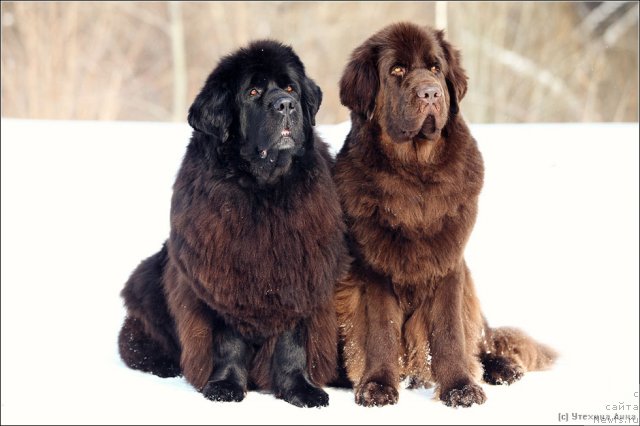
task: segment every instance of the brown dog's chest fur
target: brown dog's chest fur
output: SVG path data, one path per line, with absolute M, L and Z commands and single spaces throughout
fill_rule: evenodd
M 482 184 L 482 160 L 475 144 L 464 125 L 460 125 L 454 130 L 466 137 L 444 138 L 428 147 L 407 144 L 395 145 L 383 139 L 372 141 L 366 129 L 352 133 L 353 140 L 338 156 L 335 172 L 338 189 L 356 251 L 369 267 L 390 279 L 398 296 L 408 295 L 406 303 L 415 305 L 417 297 L 427 297 L 426 287 L 445 276 L 462 262 L 464 247 L 472 229 L 476 217 L 478 195 Z M 450 140 L 456 140 L 457 146 L 448 146 Z M 420 292 L 407 287 L 420 286 Z
M 475 222 L 478 198 L 483 180 L 482 158 L 464 122 L 455 119 L 439 141 L 431 142 L 431 147 L 392 144 L 380 136 L 374 122 L 355 123 L 344 147 L 337 157 L 334 174 L 350 237 L 351 251 L 355 259 L 349 277 L 338 285 L 337 307 L 344 332 L 350 335 L 350 339 L 364 345 L 364 336 L 350 330 L 367 330 L 370 339 L 383 339 L 390 332 L 403 342 L 398 355 L 400 361 L 399 377 L 411 377 L 414 385 L 426 384 L 432 380 L 428 334 L 439 325 L 433 315 L 449 308 L 438 294 L 460 288 L 463 301 L 460 306 L 464 316 L 472 326 L 468 331 L 467 339 L 475 341 L 480 335 L 481 320 L 471 283 L 467 282 L 464 249 Z M 386 312 L 380 316 L 392 325 L 393 332 L 382 326 L 363 326 L 364 317 L 345 313 L 358 311 L 353 308 L 366 300 L 367 305 Z M 365 364 L 360 362 L 360 346 L 352 344 L 345 347 L 351 379 L 356 381 L 365 371 Z M 393 304 L 386 298 L 385 293 L 392 295 Z

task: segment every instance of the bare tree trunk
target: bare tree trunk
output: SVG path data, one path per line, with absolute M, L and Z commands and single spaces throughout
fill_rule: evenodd
M 184 121 L 186 117 L 186 106 L 187 80 L 186 57 L 181 8 L 180 2 L 176 1 L 172 1 L 168 3 L 170 19 L 170 34 L 173 65 L 173 93 L 172 116 L 172 121 Z
M 435 27 L 438 29 L 447 29 L 447 22 L 448 18 L 447 14 L 448 8 L 447 1 L 437 1 L 435 5 Z

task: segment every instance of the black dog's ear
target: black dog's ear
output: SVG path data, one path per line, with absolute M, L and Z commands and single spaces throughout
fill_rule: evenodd
M 368 40 L 353 51 L 349 62 L 344 71 L 339 84 L 340 90 L 340 99 L 341 103 L 352 111 L 366 118 L 373 112 L 375 105 L 375 100 L 379 87 L 379 81 L 377 65 L 378 48 L 374 45 L 372 41 Z
M 455 114 L 459 109 L 458 104 L 466 94 L 468 85 L 468 78 L 465 71 L 461 65 L 461 56 L 460 51 L 452 46 L 448 41 L 444 40 L 444 30 L 441 30 L 436 33 L 439 42 L 442 47 L 447 65 L 447 69 L 445 77 L 451 100 L 451 112 Z
M 302 105 L 304 112 L 312 126 L 316 126 L 315 117 L 321 104 L 323 95 L 321 90 L 314 81 L 307 77 L 305 77 L 303 81 L 302 96 Z
M 232 90 L 226 82 L 225 74 L 220 67 L 210 75 L 202 89 L 195 99 L 188 112 L 188 122 L 193 129 L 219 138 L 220 142 L 224 143 L 229 138 L 229 130 L 232 123 L 232 117 L 234 106 L 234 101 L 231 94 Z

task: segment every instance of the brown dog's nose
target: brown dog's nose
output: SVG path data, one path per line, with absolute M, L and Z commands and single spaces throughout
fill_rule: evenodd
M 440 96 L 442 96 L 442 92 L 439 86 L 433 85 L 422 85 L 417 88 L 417 95 L 420 99 L 428 104 L 435 104 Z

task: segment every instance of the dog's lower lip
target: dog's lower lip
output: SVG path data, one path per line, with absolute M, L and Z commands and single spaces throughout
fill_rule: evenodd
M 420 129 L 420 134 L 426 135 L 434 133 L 436 130 L 436 119 L 434 115 L 430 114 L 425 118 L 424 126 Z
M 406 136 L 416 135 L 420 130 L 421 129 L 416 129 L 414 130 L 403 130 L 402 133 Z
M 283 135 L 279 142 L 274 146 L 278 150 L 294 148 L 295 142 L 290 136 L 285 136 Z

